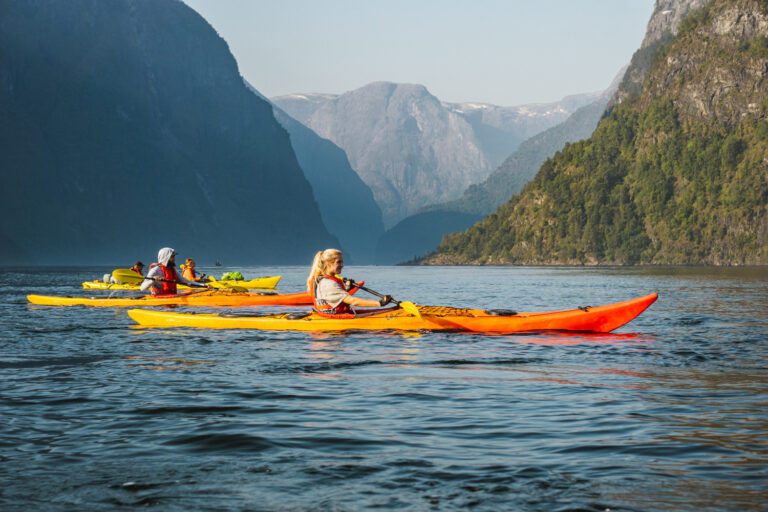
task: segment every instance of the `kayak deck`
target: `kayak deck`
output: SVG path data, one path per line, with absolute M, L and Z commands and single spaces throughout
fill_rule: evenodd
M 193 306 L 228 307 L 272 305 L 293 306 L 310 305 L 312 301 L 308 293 L 302 292 L 285 294 L 267 293 L 255 293 L 239 292 L 231 290 L 213 290 L 194 291 L 170 296 L 151 296 L 108 298 L 104 297 L 75 297 L 32 295 L 26 297 L 31 304 L 50 306 L 80 306 L 103 307 L 134 307 L 180 305 Z
M 420 316 L 416 316 L 401 309 L 348 319 L 328 318 L 313 312 L 304 314 L 284 313 L 256 315 L 176 313 L 133 309 L 128 311 L 128 315 L 142 327 L 186 327 L 210 329 L 246 329 L 312 331 L 373 330 L 397 330 L 406 331 L 439 330 L 503 333 L 555 330 L 597 332 L 609 332 L 630 322 L 656 301 L 658 295 L 654 294 L 608 305 L 552 312 L 515 313 L 498 315 L 485 310 L 431 306 L 418 306 Z

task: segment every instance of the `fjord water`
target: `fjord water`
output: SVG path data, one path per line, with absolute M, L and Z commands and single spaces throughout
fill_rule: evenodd
M 417 303 L 533 311 L 603 304 L 659 291 L 660 299 L 635 321 L 609 335 L 546 333 L 494 336 L 460 333 L 351 333 L 319 334 L 134 328 L 123 309 L 51 308 L 27 305 L 24 294 L 95 295 L 80 289 L 80 283 L 111 269 L 5 269 L 0 272 L 0 309 L 5 326 L 0 345 L 0 510 L 98 510 L 151 505 L 163 510 L 358 510 L 365 509 L 454 510 L 764 510 L 768 499 L 768 268 L 492 268 L 350 267 L 344 274 L 367 280 L 368 286 Z M 307 269 L 296 267 L 230 268 L 251 277 L 282 273 L 281 292 L 301 289 Z

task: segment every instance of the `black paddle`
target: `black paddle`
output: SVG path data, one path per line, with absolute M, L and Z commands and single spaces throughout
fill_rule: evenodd
M 145 279 L 149 279 L 160 282 L 171 282 L 188 286 L 188 284 L 179 281 L 169 280 L 157 277 L 145 277 L 127 269 L 116 269 L 112 274 L 119 282 L 128 282 L 131 284 L 140 285 Z M 230 289 L 236 292 L 247 292 L 247 288 L 236 286 L 232 286 L 216 285 L 212 284 L 218 282 L 214 281 L 204 288 L 221 289 Z M 203 286 L 198 287 L 190 286 L 190 288 L 203 288 Z
M 185 283 L 181 283 L 180 281 L 169 280 L 161 278 L 151 277 L 144 277 L 141 282 L 143 283 L 144 280 L 150 280 L 158 282 L 166 282 L 170 283 L 183 284 L 189 287 L 189 285 Z M 196 288 L 188 293 L 198 293 L 206 290 L 207 289 L 212 289 L 212 288 L 204 285 L 202 286 L 190 286 L 190 288 Z

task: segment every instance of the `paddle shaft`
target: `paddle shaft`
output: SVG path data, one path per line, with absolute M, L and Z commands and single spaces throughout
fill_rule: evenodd
M 180 281 L 168 280 L 162 278 L 144 277 L 138 284 L 141 284 L 145 280 L 153 280 L 161 282 L 169 282 L 188 286 L 192 288 L 208 289 L 229 290 L 234 292 L 247 293 L 249 289 L 239 286 L 230 286 L 222 284 L 218 281 L 213 281 L 209 283 L 197 283 L 202 286 L 195 286 Z
M 390 296 L 390 301 L 396 305 L 397 307 L 401 308 L 408 313 L 418 318 L 424 318 L 419 310 L 417 305 L 412 302 L 408 301 L 399 301 L 395 300 Z M 363 286 L 350 279 L 348 280 L 352 285 L 357 287 L 371 294 L 383 299 L 387 296 Z
M 129 270 L 122 269 L 113 270 L 113 275 L 120 281 L 133 281 L 133 284 L 140 285 L 146 280 L 152 280 L 158 282 L 165 282 L 189 285 L 180 281 L 174 280 L 170 280 L 158 277 L 150 277 L 141 275 Z
M 380 298 L 385 298 L 385 295 L 361 285 L 350 279 L 349 280 L 350 284 L 360 289 Z M 392 299 L 392 303 L 396 305 L 400 305 L 400 301 Z
M 186 285 L 191 286 L 187 283 L 184 283 L 180 281 L 163 279 L 164 278 L 150 277 L 143 277 L 139 283 L 136 283 L 140 285 L 145 280 L 151 280 L 161 282 L 166 282 Z M 207 288 L 207 286 L 203 285 L 201 286 L 197 286 L 197 288 Z

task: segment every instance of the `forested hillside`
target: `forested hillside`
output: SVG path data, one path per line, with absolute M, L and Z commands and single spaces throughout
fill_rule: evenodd
M 708 264 L 719 265 L 768 264 L 768 7 L 768 2 L 755 0 L 715 0 L 685 17 L 675 38 L 669 38 L 647 57 L 651 66 L 637 94 L 624 89 L 621 100 L 600 123 L 591 139 L 570 145 L 543 165 L 535 179 L 518 195 L 466 232 L 448 236 L 426 263 L 525 264 Z

